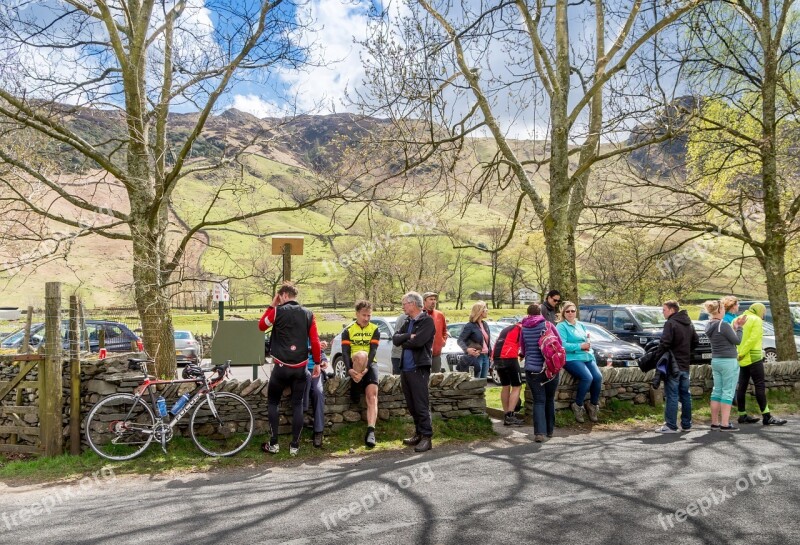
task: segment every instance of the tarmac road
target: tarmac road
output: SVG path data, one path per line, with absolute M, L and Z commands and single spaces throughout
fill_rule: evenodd
M 392 543 L 493 544 L 505 543 L 584 544 L 603 543 L 792 545 L 800 542 L 800 497 L 799 424 L 795 421 L 781 428 L 748 427 L 739 433 L 710 432 L 707 428 L 664 437 L 647 431 L 597 432 L 560 437 L 538 445 L 520 431 L 489 445 L 436 449 L 422 455 L 406 452 L 205 474 L 113 478 L 110 473 L 67 485 L 0 487 L 0 544 L 52 543 L 153 543 L 174 545 L 196 543 L 388 544 Z

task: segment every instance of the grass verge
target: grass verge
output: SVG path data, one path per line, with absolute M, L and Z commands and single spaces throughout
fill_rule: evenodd
M 168 444 L 166 455 L 155 442 L 138 458 L 124 462 L 113 462 L 101 458 L 90 450 L 78 456 L 67 455 L 51 458 L 11 459 L 0 457 L 0 480 L 21 483 L 46 482 L 80 477 L 103 469 L 112 470 L 116 475 L 129 474 L 167 474 L 173 472 L 211 471 L 224 468 L 253 467 L 278 461 L 295 460 L 310 462 L 356 454 L 362 455 L 370 453 L 408 449 L 402 443 L 402 439 L 413 434 L 413 424 L 400 418 L 377 422 L 376 431 L 378 445 L 369 451 L 364 445 L 364 436 L 366 429 L 364 423 L 348 424 L 336 432 L 326 436 L 323 449 L 313 449 L 310 432 L 304 431 L 300 451 L 297 457 L 289 457 L 289 436 L 280 436 L 281 453 L 270 455 L 261 452 L 261 443 L 267 439 L 262 435 L 253 438 L 247 448 L 235 456 L 228 458 L 213 458 L 205 456 L 195 448 L 189 437 L 176 437 Z M 495 436 L 491 421 L 484 416 L 474 415 L 452 420 L 434 419 L 434 445 L 487 439 Z
M 556 411 L 556 428 L 587 429 L 591 427 L 598 429 L 621 429 L 625 427 L 654 427 L 663 423 L 664 403 L 654 406 L 647 404 L 635 404 L 631 401 L 611 399 L 598 415 L 599 422 L 595 424 L 588 423 L 578 424 L 569 410 Z M 800 414 L 800 391 L 768 391 L 768 399 L 771 412 L 777 415 Z M 710 395 L 707 394 L 700 398 L 693 398 L 692 412 L 694 421 L 701 422 L 710 421 Z M 487 407 L 502 409 L 500 401 L 500 387 L 486 389 Z M 758 415 L 760 411 L 754 395 L 747 395 L 747 409 L 749 414 Z M 737 416 L 737 410 L 734 406 L 732 414 Z M 524 400 L 524 385 L 522 396 Z

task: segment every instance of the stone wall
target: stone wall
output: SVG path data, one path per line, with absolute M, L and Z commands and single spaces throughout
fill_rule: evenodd
M 465 373 L 432 374 L 430 392 L 432 417 L 446 419 L 475 414 L 486 414 L 485 391 L 486 379 L 476 379 Z M 93 405 L 104 396 L 118 392 L 130 393 L 141 381 L 141 373 L 128 372 L 126 354 L 109 358 L 100 363 L 96 361 L 86 362 L 82 365 L 82 414 L 84 418 Z M 358 405 L 350 404 L 350 380 L 334 378 L 326 381 L 324 387 L 326 395 L 326 429 L 333 432 L 346 423 L 366 420 L 366 407 L 363 397 Z M 217 388 L 243 396 L 252 409 L 256 419 L 256 433 L 264 433 L 268 430 L 267 415 L 267 381 L 258 379 L 241 381 L 233 380 L 224 382 Z M 385 420 L 394 417 L 408 417 L 399 376 L 382 376 L 379 385 L 378 419 Z M 193 389 L 192 384 L 167 386 L 160 392 L 166 399 L 168 407 L 182 394 Z M 286 392 L 282 401 L 279 433 L 289 433 L 292 412 Z M 65 375 L 65 405 L 69 397 L 69 383 Z M 189 419 L 185 417 L 179 426 L 179 432 L 184 432 Z M 65 421 L 65 438 L 68 437 L 68 425 Z M 310 420 L 312 414 L 309 410 L 306 418 Z M 68 364 L 64 371 L 68 376 Z
M 638 404 L 651 402 L 651 396 L 658 400 L 663 398 L 663 385 L 651 394 L 651 386 L 655 371 L 644 373 L 637 368 L 605 368 L 600 368 L 603 379 L 603 388 L 600 399 L 600 407 L 605 406 L 610 399 L 626 400 Z M 768 390 L 800 390 L 800 362 L 765 363 L 766 386 Z M 690 391 L 695 398 L 711 392 L 713 385 L 711 365 L 693 365 L 690 369 Z M 568 372 L 562 370 L 558 391 L 556 395 L 556 409 L 566 409 L 575 396 L 576 382 Z M 532 395 L 526 388 L 526 403 L 532 404 Z M 747 390 L 752 393 L 752 382 Z

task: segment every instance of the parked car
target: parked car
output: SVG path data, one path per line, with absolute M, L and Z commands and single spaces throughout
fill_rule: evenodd
M 395 324 L 398 316 L 390 317 L 379 317 L 373 316 L 371 322 L 378 326 L 380 333 L 380 340 L 377 352 L 376 359 L 379 375 L 392 373 L 391 357 L 392 339 Z M 334 375 L 341 378 L 346 377 L 346 369 L 343 361 L 341 339 L 341 332 L 333 338 L 330 347 L 330 360 L 332 364 L 328 371 L 329 375 Z
M 767 322 L 763 322 L 763 332 L 762 345 L 764 352 L 764 360 L 768 363 L 773 363 L 777 361 L 777 352 L 775 334 L 773 325 Z M 800 335 L 794 336 L 797 351 L 800 352 Z M 699 320 L 695 323 L 701 324 L 704 330 L 707 320 Z
M 86 326 L 91 352 L 99 352 L 99 331 L 105 331 L 105 347 L 108 352 L 131 352 L 132 342 L 136 342 L 139 350 L 143 350 L 141 339 L 123 323 L 101 320 L 86 320 Z M 20 349 L 24 336 L 24 328 L 11 334 L 0 342 L 0 348 L 9 349 Z M 44 337 L 45 329 L 44 323 L 35 323 L 31 325 L 30 345 L 36 348 L 45 341 Z M 63 320 L 61 326 L 62 346 L 66 351 L 69 347 L 68 334 L 69 320 Z M 84 344 L 80 348 L 84 350 Z
M 645 347 L 651 343 L 660 339 L 666 319 L 663 317 L 662 308 L 657 306 L 631 305 L 592 305 L 582 306 L 580 310 L 580 321 L 600 325 L 622 340 Z M 692 353 L 691 363 L 696 364 L 708 363 L 711 358 L 711 347 L 710 342 L 703 329 L 698 329 L 699 344 Z
M 638 359 L 644 355 L 644 349 L 636 344 L 624 341 L 601 326 L 592 323 L 582 322 L 590 336 L 589 338 L 595 357 L 596 362 L 599 367 L 607 366 L 610 364 L 614 367 L 636 367 L 638 364 Z
M 739 311 L 742 313 L 751 307 L 753 304 L 758 302 L 764 304 L 766 308 L 766 313 L 764 318 L 764 322 L 774 324 L 771 309 L 770 301 L 739 301 Z M 794 334 L 796 335 L 800 335 L 800 302 L 789 302 L 791 315 L 792 313 Z M 699 320 L 709 320 L 709 315 L 704 310 L 699 313 Z
M 457 340 L 467 322 L 448 323 L 447 328 L 449 336 L 442 350 L 442 364 L 443 370 L 456 371 L 455 367 L 459 358 L 464 354 L 462 349 L 458 345 Z M 501 331 L 510 324 L 490 321 L 487 321 L 489 328 L 492 345 L 494 345 Z M 488 378 L 499 385 L 499 377 L 492 364 L 489 371 Z
M 180 330 L 175 330 L 174 335 L 176 354 L 176 359 L 179 366 L 183 364 L 198 364 L 202 358 L 202 350 L 199 342 L 194 337 L 190 331 Z
M 521 315 L 516 315 L 514 316 L 510 316 L 499 318 L 496 322 L 501 323 L 508 325 L 518 323 L 525 317 Z

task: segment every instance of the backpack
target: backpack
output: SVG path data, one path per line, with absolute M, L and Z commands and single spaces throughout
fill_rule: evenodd
M 550 380 L 558 376 L 559 372 L 566 365 L 566 354 L 557 331 L 553 325 L 549 322 L 545 322 L 545 328 L 540 336 L 538 344 L 544 359 L 544 363 L 543 370 L 547 379 Z
M 520 353 L 521 335 L 521 326 L 517 323 L 507 334 L 504 338 L 499 357 L 502 359 L 517 359 Z

